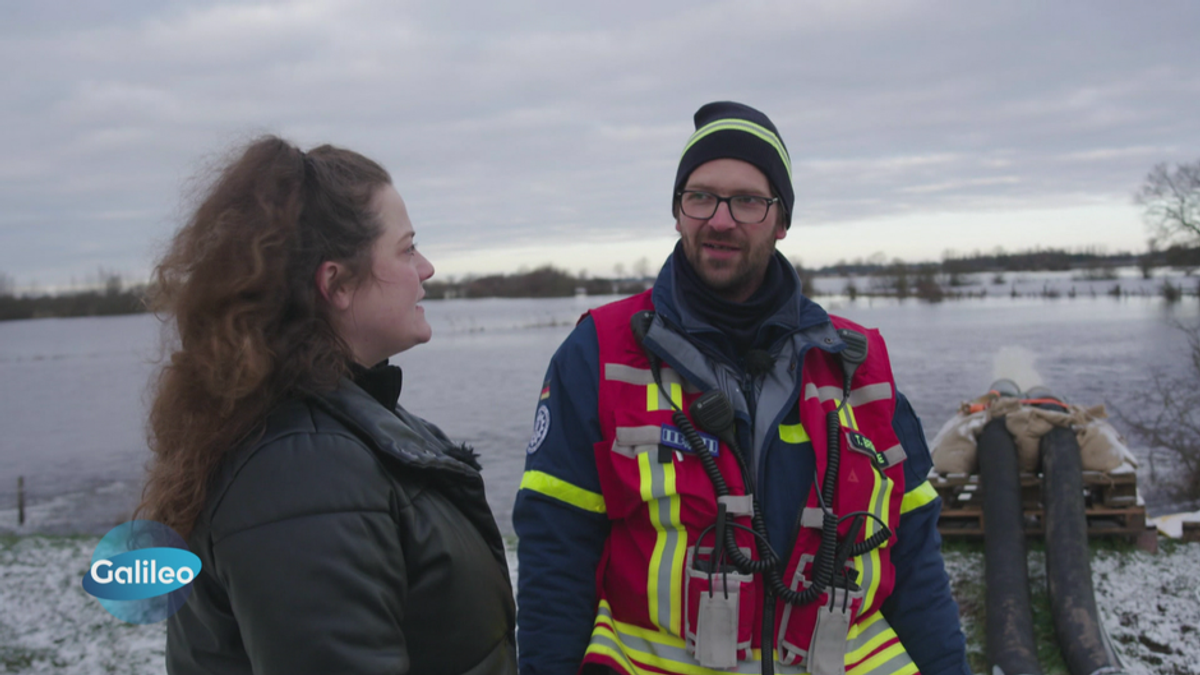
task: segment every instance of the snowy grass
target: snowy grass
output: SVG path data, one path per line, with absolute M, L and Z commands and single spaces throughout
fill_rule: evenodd
M 85 593 L 81 582 L 100 537 L 42 536 L 12 537 L 0 537 L 0 666 L 10 673 L 98 673 L 160 674 L 164 672 L 165 629 L 163 624 L 141 626 L 124 623 L 107 613 L 95 599 Z
M 86 675 L 106 673 L 161 675 L 164 671 L 165 625 L 134 626 L 115 619 L 82 590 L 81 582 L 99 536 L 0 536 L 0 672 L 31 674 L 68 672 Z M 1162 539 L 1159 554 L 1101 544 L 1093 544 L 1092 571 L 1101 618 L 1130 674 L 1200 675 L 1200 543 L 1184 544 Z M 973 671 L 985 673 L 983 559 L 980 546 L 949 545 L 944 553 L 955 596 L 959 602 Z M 1029 556 L 1029 573 L 1042 666 L 1046 675 L 1067 673 L 1054 643 L 1045 586 L 1044 554 L 1033 546 Z M 515 539 L 506 539 L 511 574 L 516 577 Z
M 1200 543 L 1184 544 L 1160 537 L 1160 551 L 1154 555 L 1127 545 L 1093 541 L 1091 567 L 1096 600 L 1101 620 L 1127 672 L 1133 675 L 1200 675 L 1200 547 Z M 982 545 L 955 544 L 945 547 L 944 556 L 968 641 L 968 658 L 974 673 L 987 673 L 985 641 L 985 590 Z M 1039 662 L 1045 675 L 1068 675 L 1055 639 L 1046 584 L 1044 546 L 1031 544 L 1027 566 Z

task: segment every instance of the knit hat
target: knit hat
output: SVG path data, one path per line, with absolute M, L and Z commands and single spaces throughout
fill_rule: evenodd
M 791 177 L 791 164 L 787 149 L 770 119 L 760 111 L 740 103 L 726 101 L 709 103 L 701 107 L 694 116 L 696 130 L 685 145 L 676 176 L 674 193 L 681 191 L 690 175 L 699 166 L 714 159 L 731 158 L 748 162 L 758 168 L 767 178 L 776 194 L 780 197 L 785 208 L 785 227 L 789 227 L 794 203 L 794 194 Z

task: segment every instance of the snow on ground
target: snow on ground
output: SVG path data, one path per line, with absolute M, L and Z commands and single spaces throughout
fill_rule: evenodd
M 40 674 L 45 673 L 148 675 L 164 675 L 165 623 L 140 626 L 122 622 L 106 612 L 97 601 L 82 589 L 82 580 L 100 536 L 51 536 L 32 535 L 23 537 L 0 536 L 0 673 Z M 516 552 L 509 546 L 509 565 L 515 584 Z
M 161 675 L 164 671 L 165 625 L 134 626 L 117 620 L 82 590 L 81 581 L 99 537 L 24 536 L 0 538 L 0 671 L 25 674 L 50 673 Z M 1130 675 L 1200 675 L 1200 548 L 1200 543 L 1182 544 L 1164 540 L 1159 552 L 1097 550 L 1093 555 L 1092 569 L 1098 604 L 1104 623 Z M 982 626 L 976 625 L 974 617 L 982 617 L 983 560 L 980 553 L 950 549 L 946 554 L 947 569 L 962 608 L 967 636 L 983 636 Z M 1036 597 L 1045 583 L 1043 556 L 1036 551 L 1030 553 L 1029 575 Z M 981 664 L 985 651 L 979 637 L 970 644 L 973 662 Z M 510 543 L 509 566 L 515 579 L 516 559 Z
M 0 538 L 0 668 L 10 673 L 118 673 L 135 675 L 164 673 L 165 630 L 163 624 L 141 626 L 124 623 L 107 613 L 95 599 L 85 593 L 81 584 L 99 537 L 54 537 L 31 536 Z
M 1156 554 L 1135 550 L 1093 549 L 1091 567 L 1097 607 L 1103 624 L 1129 675 L 1200 675 L 1200 575 L 1200 543 L 1180 543 L 1160 538 L 1160 551 Z M 986 660 L 984 637 L 984 560 L 982 554 L 955 549 L 944 552 L 947 570 L 963 619 L 963 627 L 968 637 L 968 655 L 976 672 L 984 672 Z M 1030 550 L 1028 557 L 1028 574 L 1036 627 L 1042 621 L 1042 631 L 1052 635 L 1046 590 L 1045 557 L 1041 550 Z M 1039 648 L 1039 655 L 1045 675 L 1066 675 L 1066 670 L 1054 649 Z
M 1169 268 L 1157 268 L 1151 278 L 1145 279 L 1136 267 L 1125 267 L 1102 271 L 1112 276 L 1089 274 L 1089 270 L 974 273 L 961 275 L 960 286 L 950 286 L 944 274 L 936 277 L 946 291 L 977 295 L 981 293 L 991 297 L 1018 296 L 1026 297 L 1045 295 L 1094 297 L 1112 294 L 1154 297 L 1161 294 L 1164 283 L 1168 283 L 1190 296 L 1200 291 L 1200 279 Z M 857 275 L 849 277 L 839 276 L 819 276 L 813 279 L 816 294 L 846 295 L 847 284 L 853 284 L 859 293 L 884 291 L 889 279 L 878 276 Z M 914 283 L 916 276 L 910 273 L 909 284 Z

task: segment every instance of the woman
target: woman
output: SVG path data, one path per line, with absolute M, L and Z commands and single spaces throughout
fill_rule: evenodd
M 223 169 L 156 269 L 154 304 L 177 331 L 172 357 L 160 374 L 149 421 L 154 458 L 140 511 L 180 532 L 203 563 L 191 597 L 168 625 L 167 664 L 170 673 L 515 673 L 513 640 L 514 608 L 502 541 L 484 496 L 479 468 L 470 449 L 453 445 L 439 429 L 399 407 L 400 368 L 386 365 L 387 357 L 429 340 L 432 333 L 419 302 L 434 268 L 416 249 L 405 205 L 382 166 L 356 153 L 326 145 L 304 153 L 276 137 L 256 140 Z

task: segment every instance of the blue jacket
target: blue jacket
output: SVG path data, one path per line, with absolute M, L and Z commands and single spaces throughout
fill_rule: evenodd
M 526 472 L 513 512 L 513 526 L 519 538 L 518 631 L 520 672 L 524 675 L 576 672 L 591 636 L 596 607 L 596 570 L 610 527 L 604 512 L 592 446 L 602 440 L 597 415 L 599 359 L 596 329 L 590 318 L 584 318 L 561 346 L 550 363 L 537 411 L 534 433 L 527 449 Z M 957 606 L 950 593 L 936 526 L 941 503 L 926 482 L 932 463 L 921 424 L 905 397 L 899 393 L 892 425 L 906 452 L 904 512 L 891 558 L 896 570 L 896 588 L 881 609 L 923 675 L 969 674 Z M 784 549 L 811 485 L 816 463 L 812 452 L 773 452 L 770 443 L 752 458 L 769 539 L 776 550 Z M 731 361 L 726 338 L 689 312 L 674 291 L 674 272 L 670 257 L 655 283 L 652 298 L 657 312 L 707 355 Z M 785 334 L 827 334 L 829 318 L 824 310 L 801 293 L 797 279 L 795 295 L 763 324 L 789 329 Z M 559 481 L 556 493 L 572 495 L 566 500 L 550 497 L 529 479 Z

